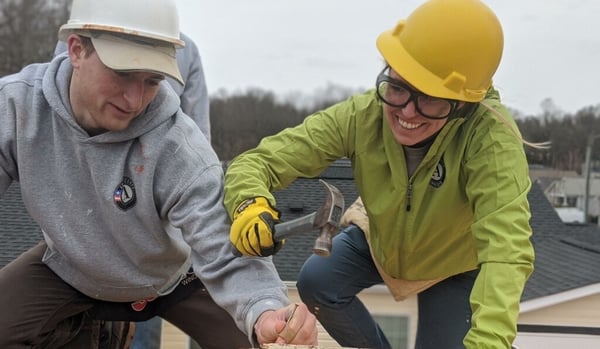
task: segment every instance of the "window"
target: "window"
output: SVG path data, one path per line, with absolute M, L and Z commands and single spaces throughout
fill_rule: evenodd
M 409 325 L 409 321 L 408 317 L 404 316 L 382 315 L 372 315 L 377 322 L 383 331 L 391 345 L 395 349 L 408 349 Z

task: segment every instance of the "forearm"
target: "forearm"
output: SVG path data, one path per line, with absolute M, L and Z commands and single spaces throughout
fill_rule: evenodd
M 482 265 L 471 294 L 472 320 L 471 328 L 464 340 L 465 348 L 470 349 L 478 349 L 509 348 L 515 337 L 521 296 L 527 279 L 533 270 L 533 264 L 514 264 L 489 262 Z
M 230 215 L 240 202 L 251 197 L 262 196 L 267 198 L 271 204 L 275 204 L 272 191 L 285 188 L 299 177 L 315 177 L 334 161 L 347 155 L 339 139 L 339 133 L 331 130 L 336 128 L 332 115 L 318 114 L 308 118 L 300 125 L 282 131 L 276 135 L 264 138 L 256 148 L 245 152 L 235 158 L 229 166 L 226 173 L 225 200 L 225 205 Z M 336 139 L 331 133 L 338 134 Z

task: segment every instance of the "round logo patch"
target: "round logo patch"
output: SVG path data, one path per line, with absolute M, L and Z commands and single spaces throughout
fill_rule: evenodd
M 131 179 L 127 177 L 123 177 L 122 181 L 116 188 L 114 192 L 114 200 L 118 207 L 124 210 L 128 209 L 135 205 L 136 201 L 136 195 L 134 183 Z
M 443 183 L 445 179 L 446 175 L 446 171 L 444 162 L 443 157 L 437 164 L 433 173 L 430 181 L 430 185 L 435 188 L 439 188 Z

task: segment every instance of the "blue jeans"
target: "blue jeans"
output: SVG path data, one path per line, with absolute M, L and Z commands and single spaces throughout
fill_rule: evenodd
M 140 322 L 136 322 L 135 327 L 135 331 L 132 343 L 130 349 L 160 349 L 161 343 L 162 321 L 161 317 L 154 317 L 146 321 Z
M 370 313 L 356 295 L 363 289 L 383 282 L 373 262 L 364 234 L 358 227 L 352 225 L 338 233 L 333 240 L 332 254 L 328 257 L 313 255 L 307 259 L 300 272 L 297 285 L 300 296 L 330 335 L 342 346 L 351 347 L 391 349 L 391 346 L 383 332 Z M 478 271 L 472 271 L 451 277 L 418 294 L 418 306 L 419 316 L 416 343 L 416 349 L 465 349 L 462 340 L 470 328 L 471 312 L 469 297 Z

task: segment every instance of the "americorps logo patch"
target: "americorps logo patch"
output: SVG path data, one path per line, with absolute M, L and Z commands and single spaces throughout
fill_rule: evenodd
M 116 188 L 114 192 L 114 201 L 119 208 L 123 210 L 126 210 L 134 206 L 137 200 L 135 188 L 133 181 L 127 177 L 123 177 L 122 181 Z
M 430 185 L 434 188 L 439 188 L 443 183 L 445 179 L 446 175 L 446 170 L 444 162 L 443 157 L 442 157 L 436 166 L 431 178 L 430 183 Z

